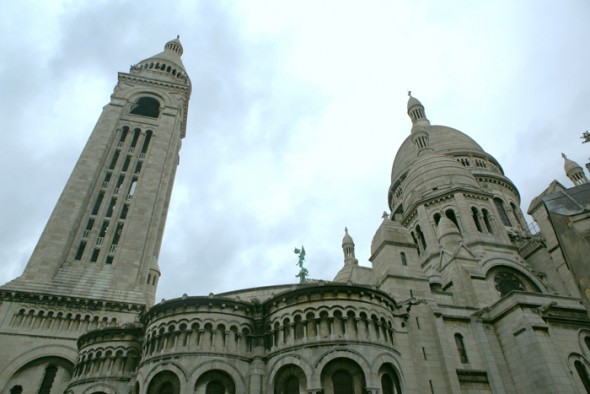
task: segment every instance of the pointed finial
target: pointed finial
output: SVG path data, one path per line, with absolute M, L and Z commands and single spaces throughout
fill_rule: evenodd
M 179 35 L 177 35 L 177 39 L 179 39 Z
M 561 154 L 563 159 L 567 159 L 567 156 L 563 153 Z
M 345 233 L 348 234 L 348 230 L 346 226 L 345 229 Z
M 412 94 L 411 90 L 408 90 L 408 96 L 411 97 L 412 97 L 411 92 Z
M 385 211 L 383 211 L 382 218 L 383 219 L 387 219 L 389 216 L 387 212 Z

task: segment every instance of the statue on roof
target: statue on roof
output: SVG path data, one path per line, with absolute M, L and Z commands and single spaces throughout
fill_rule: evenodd
M 303 266 L 305 259 L 305 250 L 303 246 L 302 245 L 301 249 L 296 248 L 294 249 L 294 253 L 298 255 L 298 261 L 297 265 L 301 268 L 300 269 L 299 273 L 295 276 L 300 278 L 300 283 L 304 283 L 306 282 L 306 278 L 309 274 L 308 270 L 305 268 Z
M 582 134 L 581 139 L 583 139 L 583 142 L 581 143 L 585 143 L 590 142 L 590 132 L 587 130 Z

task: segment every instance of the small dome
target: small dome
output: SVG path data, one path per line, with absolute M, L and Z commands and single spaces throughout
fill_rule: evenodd
M 165 47 L 165 51 L 166 50 L 176 53 L 178 56 L 182 56 L 183 52 L 183 48 L 180 42 L 179 37 L 178 35 L 177 38 L 170 41 L 166 43 Z
M 410 94 L 407 105 L 408 112 L 413 106 L 415 106 L 417 105 L 423 107 L 422 103 L 417 99 Z
M 345 226 L 345 234 L 342 241 L 342 246 L 349 245 L 350 245 L 354 246 L 354 242 L 351 236 L 349 235 L 348 230 Z
M 582 168 L 579 164 L 572 160 L 568 159 L 566 155 L 562 153 L 562 157 L 564 158 L 564 167 L 566 174 L 569 174 L 571 171 L 580 169 L 581 171 L 582 169 Z

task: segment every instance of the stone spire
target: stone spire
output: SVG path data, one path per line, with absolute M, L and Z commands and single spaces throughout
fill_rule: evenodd
M 576 185 L 580 185 L 589 182 L 584 172 L 582 167 L 577 163 L 567 158 L 567 156 L 562 152 L 562 156 L 564 160 L 564 169 L 566 174 L 571 181 Z
M 412 120 L 413 124 L 422 123 L 420 124 L 430 125 L 429 121 L 425 115 L 425 111 L 424 107 L 420 101 L 411 95 L 411 91 L 409 91 L 408 94 L 409 97 L 407 105 L 407 112 Z
M 344 254 L 344 261 L 345 265 L 350 264 L 358 264 L 358 261 L 355 256 L 355 246 L 354 242 L 352 238 L 349 234 L 347 229 L 345 226 L 345 234 L 343 238 L 342 245 L 343 250 Z

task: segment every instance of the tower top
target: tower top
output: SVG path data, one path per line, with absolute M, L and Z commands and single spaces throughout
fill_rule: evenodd
M 430 124 L 428 120 L 425 115 L 424 107 L 420 101 L 416 98 L 411 95 L 411 91 L 408 91 L 408 95 L 409 97 L 407 105 L 407 112 L 411 119 L 414 124 L 419 122 L 428 125 Z

